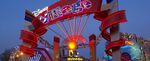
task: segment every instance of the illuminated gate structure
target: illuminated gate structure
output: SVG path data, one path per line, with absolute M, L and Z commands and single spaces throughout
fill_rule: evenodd
M 41 10 L 39 10 L 31 12 L 27 10 L 25 12 L 25 27 L 21 32 L 20 39 L 22 40 L 23 44 L 18 47 L 19 54 L 14 56 L 17 56 L 17 59 L 15 61 L 19 60 L 20 61 L 36 61 L 34 60 L 41 61 L 71 61 L 75 60 L 82 61 L 97 61 L 96 56 L 96 45 L 98 45 L 100 40 L 101 36 L 109 42 L 106 46 L 106 54 L 112 56 L 112 60 L 115 61 L 120 61 L 122 60 L 117 58 L 122 56 L 122 55 L 120 52 L 120 48 L 121 46 L 125 46 L 127 44 L 132 44 L 120 35 L 119 28 L 119 24 L 125 22 L 127 22 L 125 14 L 125 10 L 119 10 L 118 7 L 118 1 L 116 0 L 106 0 L 108 4 L 102 5 L 102 0 L 61 0 L 57 2 L 56 3 L 46 7 Z M 88 37 L 84 35 L 83 34 L 84 29 L 89 18 L 91 14 L 95 14 L 93 18 L 100 22 L 101 21 L 100 27 L 99 28 L 91 29 L 89 30 L 93 30 L 100 29 L 101 33 L 96 33 L 99 35 L 92 34 L 88 34 Z M 91 48 L 90 49 L 90 58 L 80 57 L 77 55 L 80 53 L 75 50 L 77 49 L 84 48 L 88 47 Z M 46 40 L 43 36 L 49 30 L 56 35 L 54 36 L 53 37 L 53 45 Z M 39 42 L 45 46 L 44 48 L 38 46 Z M 64 50 L 66 50 L 68 54 L 64 54 Z M 50 53 L 49 49 L 53 51 L 53 53 Z M 110 29 L 110 33 L 106 31 L 108 31 L 108 29 Z M 91 23 L 91 25 L 87 25 L 89 28 L 92 24 Z M 124 56 L 126 57 L 126 54 L 123 55 Z M 89 39 L 89 43 L 87 43 L 88 41 Z M 55 29 L 57 28 L 58 30 Z

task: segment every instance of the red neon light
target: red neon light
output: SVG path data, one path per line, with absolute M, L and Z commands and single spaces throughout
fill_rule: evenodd
M 34 48 L 38 45 L 37 44 L 38 35 L 33 33 L 29 31 L 23 30 L 21 30 L 21 32 L 20 39 L 24 41 L 23 42 L 30 44 L 32 47 L 33 48 Z
M 26 54 L 32 56 L 36 53 L 32 48 L 24 47 L 26 46 L 21 45 L 20 48 L 21 51 Z
M 119 40 L 117 40 L 109 43 L 106 47 L 106 52 L 107 54 L 112 56 L 112 51 L 111 53 L 110 49 L 113 49 L 117 47 L 124 46 L 125 44 L 125 40 L 121 39 Z
M 127 22 L 125 14 L 125 10 L 121 10 L 121 11 L 116 12 L 108 16 L 107 18 L 103 20 L 101 25 L 102 33 L 101 32 L 102 35 L 106 40 L 110 41 L 110 35 L 106 30 L 110 27 L 116 24 L 120 23 Z
M 65 39 L 65 42 L 68 41 L 66 42 L 71 41 L 76 41 L 74 42 L 81 41 L 83 43 L 87 42 L 86 41 L 86 39 L 82 36 L 76 35 L 72 35 L 74 36 L 70 36 Z
M 108 41 L 110 41 L 110 32 L 109 34 L 106 30 L 112 26 L 120 23 L 127 22 L 125 14 L 125 10 L 122 10 L 111 14 L 107 16 L 107 15 L 103 17 L 101 17 L 101 13 L 103 13 L 103 12 L 95 14 L 95 18 L 101 21 L 102 21 L 102 23 L 100 27 L 102 31 L 102 33 L 101 33 L 103 38 L 104 38 Z M 112 55 L 112 52 L 109 50 L 117 47 L 124 46 L 125 45 L 125 41 L 122 39 L 119 40 L 115 41 L 109 43 L 106 47 L 106 52 L 108 55 Z M 106 13 L 104 14 L 107 14 L 107 10 Z
M 32 23 L 35 29 L 32 31 L 40 36 L 46 33 L 47 32 L 46 25 L 39 20 L 40 19 L 34 18 L 36 19 L 32 21 Z

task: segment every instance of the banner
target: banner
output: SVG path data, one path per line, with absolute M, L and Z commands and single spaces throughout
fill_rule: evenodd
M 58 2 L 57 2 L 54 4 L 48 7 L 43 8 L 45 9 L 39 10 L 36 12 L 34 10 L 34 15 L 38 18 L 44 23 L 50 25 L 55 23 L 61 20 L 68 19 L 66 18 L 71 18 L 75 16 L 79 16 L 85 14 L 91 14 L 97 12 L 98 12 L 102 9 L 99 8 L 101 8 L 101 4 L 102 0 L 62 0 Z

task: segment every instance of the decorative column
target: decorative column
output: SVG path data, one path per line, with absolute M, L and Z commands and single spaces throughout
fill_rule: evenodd
M 54 61 L 59 61 L 59 47 L 60 39 L 58 37 L 54 36 L 54 51 L 53 49 L 54 53 Z
M 34 55 L 35 53 L 36 52 L 32 49 L 35 48 L 37 46 L 37 42 L 38 36 L 34 33 L 31 31 L 35 28 L 34 27 L 32 24 L 32 19 L 36 18 L 34 16 L 30 11 L 26 10 L 25 13 L 25 25 L 23 30 L 21 30 L 20 40 L 21 39 L 23 43 L 23 44 L 19 46 L 20 50 L 22 53 L 23 54 L 18 57 L 21 61 L 28 61 L 30 57 Z
M 89 40 L 90 52 L 90 58 L 91 60 L 89 61 L 96 61 L 96 36 L 93 34 L 89 36 Z
M 28 61 L 30 57 L 35 55 L 36 53 L 37 52 L 33 49 L 36 48 L 38 45 L 38 41 L 39 37 L 40 37 L 47 32 L 47 30 L 45 26 L 47 26 L 43 23 L 37 18 L 33 15 L 33 13 L 27 10 L 25 12 L 25 19 L 24 17 L 25 21 L 25 28 L 22 30 L 21 31 L 20 39 L 22 40 L 23 44 L 19 46 L 21 52 L 25 54 L 24 55 L 21 54 L 19 55 L 22 55 L 21 58 L 19 57 L 21 56 L 18 56 L 20 59 L 24 61 Z
M 110 28 L 110 38 L 111 42 L 115 41 L 120 39 L 119 24 L 117 24 L 111 27 Z M 113 48 L 112 51 L 112 55 L 113 59 L 112 57 L 113 61 L 121 61 L 121 59 L 118 59 L 121 57 L 120 48 L 121 47 L 115 47 L 117 48 Z M 111 14 L 118 11 L 119 10 L 118 7 L 118 0 L 108 0 L 107 1 L 108 4 L 114 2 L 115 1 L 117 3 L 112 5 L 115 7 L 113 7 L 112 8 L 109 12 L 108 14 Z M 115 5 L 116 5 L 117 6 L 115 6 Z

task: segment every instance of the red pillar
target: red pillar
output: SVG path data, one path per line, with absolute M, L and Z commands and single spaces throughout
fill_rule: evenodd
M 58 37 L 54 36 L 54 51 L 53 49 L 54 53 L 54 61 L 59 61 L 59 45 L 60 39 Z
M 96 61 L 96 36 L 93 34 L 89 36 L 89 40 L 90 52 L 90 61 Z

